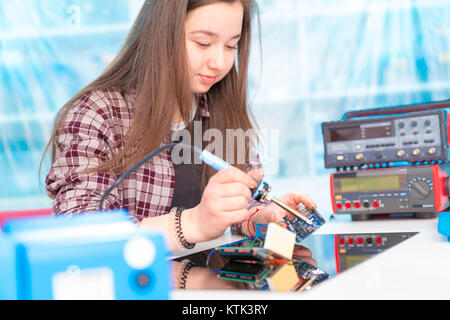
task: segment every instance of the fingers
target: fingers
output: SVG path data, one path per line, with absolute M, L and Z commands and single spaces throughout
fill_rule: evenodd
M 295 245 L 293 253 L 299 257 L 312 257 L 312 253 L 311 250 L 301 245 Z
M 217 188 L 216 193 L 218 195 L 222 197 L 234 197 L 241 196 L 249 200 L 252 196 L 249 188 L 244 185 L 245 184 L 239 183 L 231 183 L 227 184 L 218 184 L 212 188 Z
M 227 227 L 232 224 L 248 219 L 248 202 L 251 198 L 251 193 L 250 188 L 254 188 L 258 185 L 249 175 L 236 168 L 229 168 L 218 171 L 209 181 L 203 193 L 201 202 L 198 211 L 203 213 L 205 217 L 214 221 L 216 225 L 223 227 Z
M 221 209 L 221 211 L 228 212 L 243 210 L 247 210 L 246 211 L 248 215 L 247 204 L 248 206 L 248 199 L 242 196 L 238 196 L 236 197 L 232 197 L 222 198 L 218 199 L 217 207 Z
M 225 215 L 227 218 L 229 224 L 231 225 L 237 223 L 239 223 L 248 219 L 248 210 L 246 209 L 242 209 L 244 210 L 239 210 L 231 212 L 226 212 Z
M 305 247 L 300 245 L 296 245 L 294 248 L 293 254 L 293 258 L 296 259 L 296 258 L 300 258 L 306 261 L 315 267 L 317 267 L 317 262 L 316 260 L 312 258 L 312 254 L 311 250 Z
M 300 192 L 298 193 L 290 193 L 282 197 L 282 200 L 288 204 L 295 206 L 295 207 L 302 203 L 307 207 L 310 208 L 317 208 L 317 206 L 309 195 L 308 195 L 304 193 Z
M 256 169 L 252 170 L 247 173 L 249 175 L 254 179 L 259 181 L 263 179 L 264 175 L 264 171 L 261 167 L 261 169 Z
M 251 189 L 257 187 L 258 183 L 248 175 L 242 171 L 236 168 L 232 167 L 233 168 L 229 168 L 221 170 L 212 177 L 210 181 L 217 183 L 224 184 L 238 182 L 236 183 L 241 183 L 245 185 Z

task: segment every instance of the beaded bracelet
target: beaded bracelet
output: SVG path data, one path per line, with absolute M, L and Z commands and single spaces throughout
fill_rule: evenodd
M 170 211 L 171 217 L 170 216 L 171 225 L 173 225 L 174 232 L 176 233 L 176 241 L 180 248 L 192 249 L 195 247 L 195 243 L 189 243 L 184 237 L 183 231 L 182 230 L 181 221 L 182 213 L 185 209 L 182 207 L 178 207 L 174 208 Z

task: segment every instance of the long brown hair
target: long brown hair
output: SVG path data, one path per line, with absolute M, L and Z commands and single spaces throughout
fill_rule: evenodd
M 50 140 L 45 150 L 44 155 L 51 149 L 52 164 L 55 159 L 56 151 L 55 140 L 59 129 L 72 105 L 83 96 L 92 91 L 111 88 L 118 89 L 123 95 L 132 93 L 136 96 L 133 105 L 133 122 L 118 152 L 105 162 L 90 171 L 121 173 L 159 146 L 170 135 L 172 122 L 178 108 L 184 120 L 190 119 L 192 108 L 192 98 L 186 53 L 184 23 L 187 13 L 199 7 L 217 2 L 233 3 L 239 1 L 243 4 L 244 12 L 242 34 L 238 45 L 237 62 L 227 76 L 209 90 L 205 95 L 210 113 L 210 118 L 205 124 L 204 129 L 216 128 L 225 134 L 225 129 L 240 129 L 247 130 L 255 127 L 254 119 L 248 107 L 247 96 L 248 65 L 251 42 L 252 18 L 256 12 L 259 21 L 258 9 L 254 0 L 147 0 L 144 4 L 122 48 L 114 60 L 98 78 L 79 92 L 58 111 Z

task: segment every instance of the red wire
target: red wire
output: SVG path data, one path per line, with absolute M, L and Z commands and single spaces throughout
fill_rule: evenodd
M 287 262 L 287 260 L 285 259 L 269 259 L 268 261 L 278 264 L 282 264 Z
M 254 237 L 255 235 L 251 233 L 250 228 L 250 221 L 251 219 L 256 213 L 260 211 L 261 210 L 257 208 L 255 212 L 252 214 L 250 216 L 247 222 L 247 231 L 250 235 L 250 236 Z M 253 227 L 256 233 L 256 230 L 254 226 Z

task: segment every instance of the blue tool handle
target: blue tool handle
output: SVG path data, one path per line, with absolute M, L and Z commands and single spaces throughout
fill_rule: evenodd
M 198 158 L 202 161 L 212 167 L 218 171 L 228 168 L 232 167 L 231 165 L 218 157 L 209 152 L 205 150 L 203 150 Z M 262 197 L 264 193 L 264 191 L 268 188 L 268 184 L 264 180 L 258 181 L 260 180 L 255 180 L 258 184 L 259 185 L 255 188 L 251 189 L 252 194 L 252 198 L 257 200 L 259 201 Z
M 205 150 L 203 150 L 199 157 L 200 160 L 212 167 L 218 171 L 228 168 L 232 167 L 231 165 L 218 157 L 209 152 Z

